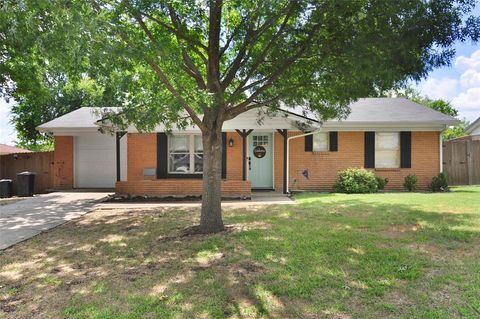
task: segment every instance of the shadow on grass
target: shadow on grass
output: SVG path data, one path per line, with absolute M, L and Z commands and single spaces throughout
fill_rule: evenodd
M 52 316 L 64 315 L 70 318 L 141 318 L 146 316 L 171 317 L 272 317 L 371 316 L 382 317 L 392 313 L 408 315 L 415 311 L 432 306 L 429 299 L 412 300 L 408 306 L 384 300 L 389 293 L 405 285 L 414 285 L 432 279 L 425 276 L 425 270 L 435 265 L 428 255 L 409 248 L 409 244 L 421 242 L 447 249 L 473 246 L 480 236 L 478 216 L 473 214 L 429 211 L 423 207 L 396 203 L 372 203 L 370 199 L 339 197 L 333 202 L 324 201 L 336 195 L 322 194 L 315 200 L 295 206 L 271 206 L 262 208 L 229 210 L 225 212 L 226 223 L 236 225 L 236 230 L 220 234 L 179 237 L 181 230 L 198 222 L 199 211 L 174 209 L 143 211 L 115 211 L 95 212 L 0 254 L 0 280 L 6 284 L 3 290 L 15 288 L 13 301 L 0 301 L 0 305 L 10 305 L 12 317 L 27 317 L 32 311 Z M 378 307 L 385 302 L 389 302 L 389 307 Z

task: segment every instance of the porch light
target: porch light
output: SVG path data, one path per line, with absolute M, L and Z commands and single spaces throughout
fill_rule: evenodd
M 231 137 L 229 140 L 229 147 L 233 147 L 234 145 L 234 141 Z

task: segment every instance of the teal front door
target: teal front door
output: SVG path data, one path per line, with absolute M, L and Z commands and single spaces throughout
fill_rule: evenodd
M 273 139 L 272 133 L 251 133 L 249 136 L 249 156 L 247 166 L 248 164 L 249 177 L 252 189 L 273 189 Z

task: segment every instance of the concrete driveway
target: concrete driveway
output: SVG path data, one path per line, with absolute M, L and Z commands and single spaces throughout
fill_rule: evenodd
M 34 236 L 44 231 L 64 223 L 70 220 L 78 217 L 86 213 L 94 208 L 98 201 L 110 193 L 104 192 L 55 192 L 48 194 L 44 194 L 0 206 L 0 251 L 14 244 Z

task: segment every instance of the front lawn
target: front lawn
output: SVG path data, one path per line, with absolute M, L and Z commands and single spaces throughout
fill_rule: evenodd
M 99 210 L 0 253 L 0 317 L 13 318 L 225 318 L 427 318 L 480 318 L 480 187 L 459 187 L 448 193 L 437 194 L 417 193 L 394 193 L 363 195 L 305 194 L 297 197 L 298 205 L 230 209 L 225 212 L 225 220 L 229 227 L 225 233 L 209 236 L 181 236 L 183 229 L 198 222 L 199 209 L 174 209 L 133 211 Z

